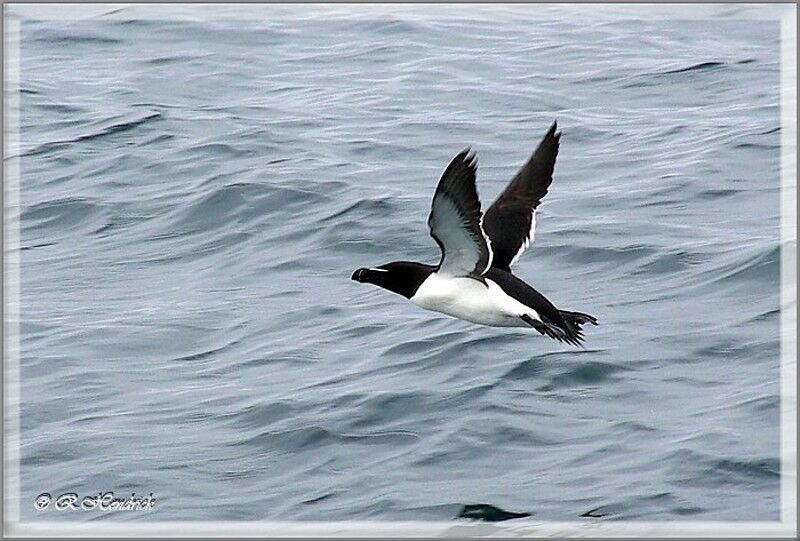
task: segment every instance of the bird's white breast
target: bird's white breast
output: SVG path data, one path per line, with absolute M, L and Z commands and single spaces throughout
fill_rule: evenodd
M 492 280 L 486 279 L 486 285 L 472 278 L 462 277 L 445 277 L 433 272 L 421 285 L 410 300 L 422 308 L 443 313 L 475 323 L 491 326 L 527 327 L 528 326 L 520 317 L 523 313 L 540 320 L 536 311 L 509 296 Z

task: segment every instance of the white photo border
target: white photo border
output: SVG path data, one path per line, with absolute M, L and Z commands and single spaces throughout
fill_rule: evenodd
M 73 20 L 104 15 L 129 5 L 147 11 L 150 19 L 176 18 L 176 5 L 148 4 L 5 4 L 3 46 L 4 50 L 3 245 L 3 358 L 4 429 L 3 434 L 3 533 L 7 536 L 48 536 L 129 537 L 136 536 L 189 537 L 237 536 L 242 537 L 454 537 L 491 536 L 514 537 L 568 536 L 615 537 L 795 537 L 797 533 L 797 135 L 797 4 L 725 4 L 731 11 L 719 16 L 720 4 L 613 4 L 574 4 L 576 17 L 591 10 L 594 19 L 723 19 L 738 18 L 780 21 L 781 37 L 781 325 L 781 460 L 780 521 L 740 522 L 667 521 L 663 522 L 546 522 L 524 519 L 506 523 L 434 522 L 183 522 L 167 521 L 110 523 L 106 522 L 20 522 L 19 356 L 20 290 L 19 188 L 20 184 L 19 154 L 20 22 L 23 18 Z M 457 12 L 459 5 L 363 4 L 335 4 L 313 4 L 314 9 L 327 11 L 332 18 L 387 15 L 408 16 L 427 8 Z M 485 4 L 471 6 L 503 16 L 513 14 L 514 4 Z M 235 17 L 235 5 L 203 4 L 201 9 L 230 9 L 224 16 Z M 181 4 L 180 19 L 192 17 L 199 4 Z M 291 6 L 269 6 L 291 15 Z

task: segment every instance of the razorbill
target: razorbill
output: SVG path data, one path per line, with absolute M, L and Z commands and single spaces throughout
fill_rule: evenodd
M 486 212 L 482 213 L 476 187 L 477 160 L 469 148 L 458 154 L 445 169 L 434 194 L 428 222 L 431 235 L 441 249 L 442 255 L 438 266 L 414 262 L 400 261 L 369 268 L 359 268 L 352 275 L 352 280 L 373 284 L 404 296 L 418 306 L 482 325 L 502 327 L 532 327 L 542 334 L 563 342 L 580 346 L 583 339 L 581 326 L 587 323 L 597 324 L 596 318 L 587 314 L 557 309 L 546 297 L 512 274 L 511 267 L 533 239 L 536 209 L 550 186 L 561 135 L 555 121 L 530 158 Z

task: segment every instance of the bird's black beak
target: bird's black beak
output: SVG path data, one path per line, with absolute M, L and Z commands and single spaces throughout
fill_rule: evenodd
M 351 277 L 351 279 L 358 282 L 362 282 L 363 280 L 363 274 L 368 270 L 364 268 L 360 268 L 355 271 Z

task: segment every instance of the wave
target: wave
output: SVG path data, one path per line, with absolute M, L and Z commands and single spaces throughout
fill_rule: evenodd
M 81 134 L 71 138 L 42 143 L 22 152 L 20 156 L 29 157 L 50 152 L 61 149 L 66 146 L 101 138 L 116 134 L 137 128 L 158 119 L 162 117 L 161 113 L 155 112 L 150 113 L 129 115 L 126 117 L 110 117 L 94 123 L 93 130 L 88 133 Z
M 283 236 L 264 230 L 268 224 L 277 225 L 283 220 L 293 223 L 312 211 L 317 204 L 327 200 L 327 196 L 315 191 L 267 183 L 234 182 L 211 190 L 197 197 L 188 204 L 175 208 L 164 224 L 159 226 L 159 230 L 176 235 L 204 233 L 222 230 L 231 230 L 248 235 L 263 235 L 265 239 L 280 240 L 288 240 Z M 289 231 L 288 235 L 307 235 L 315 233 L 313 229 Z M 214 179 L 209 179 L 202 184 L 213 183 Z M 158 238 L 154 230 L 150 238 Z M 246 227 L 245 231 L 235 231 L 241 227 Z
M 630 520 L 641 519 L 654 520 L 660 517 L 667 518 L 671 516 L 683 517 L 687 516 L 700 515 L 707 512 L 709 508 L 694 505 L 672 492 L 659 492 L 654 494 L 636 494 L 628 498 L 624 498 L 617 501 L 601 505 L 583 513 L 579 516 L 588 519 L 597 519 Z
M 35 204 L 24 208 L 21 214 L 21 219 L 24 227 L 55 227 L 61 229 L 82 221 L 91 216 L 100 212 L 104 206 L 88 198 L 64 198 Z
M 685 249 L 676 248 L 674 249 L 667 249 L 654 254 L 631 271 L 630 276 L 643 276 L 656 278 L 662 275 L 670 275 L 687 270 L 700 265 L 707 261 L 709 256 L 694 251 L 690 251 Z
M 656 255 L 659 250 L 654 246 L 639 244 L 623 246 L 608 246 L 598 247 L 559 245 L 550 247 L 551 252 L 561 257 L 566 262 L 581 265 L 591 265 L 601 262 L 619 264 L 627 263 Z
M 580 364 L 566 371 L 551 377 L 548 382 L 540 387 L 539 390 L 544 391 L 551 391 L 559 389 L 591 386 L 609 381 L 614 379 L 614 375 L 620 372 L 633 370 L 633 368 L 597 361 L 592 361 Z
M 666 78 L 675 76 L 711 73 L 727 70 L 737 66 L 751 64 L 757 60 L 748 58 L 738 61 L 729 62 L 719 61 L 709 61 L 699 62 L 684 66 L 640 73 L 626 78 L 626 82 L 620 86 L 626 89 L 643 88 L 657 85 Z
M 750 64 L 756 62 L 756 60 L 752 58 L 747 58 L 742 60 L 732 62 L 710 61 L 696 63 L 688 66 L 657 72 L 654 74 L 675 74 L 698 71 L 710 71 L 733 66 Z
M 148 58 L 141 60 L 145 64 L 155 66 L 165 66 L 173 64 L 181 64 L 205 58 L 203 55 L 183 54 L 179 54 L 177 55 L 163 56 L 152 58 Z
M 711 286 L 732 285 L 746 286 L 753 282 L 778 285 L 780 277 L 780 246 L 775 243 L 770 246 L 736 253 L 733 261 L 723 264 L 719 264 L 713 267 L 705 266 L 700 275 L 705 279 L 694 282 L 693 287 L 698 288 L 706 288 Z
M 585 355 L 592 356 L 601 350 L 579 350 L 581 351 L 558 352 L 554 352 L 538 355 L 534 357 L 520 361 L 514 364 L 512 368 L 499 376 L 498 382 L 511 381 L 523 381 L 531 379 L 538 379 L 551 372 L 559 361 L 568 361 L 574 359 L 577 354 L 578 356 Z
M 690 65 L 685 67 L 655 72 L 657 74 L 673 74 L 690 72 L 695 71 L 706 71 L 721 68 L 727 65 L 725 62 L 708 61 Z
M 683 486 L 699 486 L 722 487 L 740 483 L 778 484 L 780 480 L 780 459 L 776 457 L 765 457 L 739 458 L 727 456 L 715 456 L 694 450 L 683 448 L 675 451 L 666 456 L 666 460 L 680 468 L 681 474 L 680 478 L 676 480 L 676 484 Z
M 263 449 L 272 449 L 296 453 L 336 445 L 358 444 L 377 445 L 404 445 L 415 442 L 420 438 L 412 432 L 404 431 L 389 431 L 355 434 L 342 433 L 316 426 L 309 426 L 300 428 L 284 430 L 263 432 L 255 436 L 230 444 L 237 446 L 241 445 L 257 447 Z
M 43 43 L 52 46 L 68 47 L 74 45 L 87 45 L 108 46 L 124 44 L 124 40 L 107 35 L 72 32 L 68 33 L 58 31 L 51 29 L 39 30 L 32 32 L 29 39 Z
M 94 200 L 87 198 L 72 197 L 43 202 L 23 208 L 21 215 L 22 239 L 21 251 L 52 246 L 70 236 L 78 239 L 80 235 L 98 234 L 111 226 L 106 206 Z
M 368 20 L 364 20 L 336 21 L 348 30 L 360 33 L 391 36 L 393 38 L 400 35 L 408 36 L 418 32 L 424 28 L 421 22 L 413 21 L 406 19 L 400 19 L 389 17 L 381 17 L 380 19 Z
M 330 214 L 319 219 L 318 222 L 324 224 L 335 222 L 340 223 L 346 218 L 356 223 L 359 220 L 369 221 L 376 218 L 383 218 L 388 215 L 396 215 L 401 213 L 401 206 L 396 198 L 388 197 L 374 197 L 361 199 L 348 205 L 344 209 L 337 210 Z

